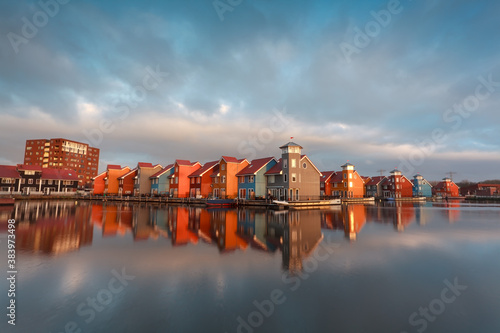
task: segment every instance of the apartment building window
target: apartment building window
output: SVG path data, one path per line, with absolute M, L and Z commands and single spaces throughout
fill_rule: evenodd
M 254 183 L 254 176 L 252 175 L 250 176 L 249 177 L 249 183 Z

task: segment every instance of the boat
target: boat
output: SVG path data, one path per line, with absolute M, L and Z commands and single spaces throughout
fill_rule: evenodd
M 207 199 L 206 205 L 209 207 L 232 207 L 236 205 L 236 203 L 234 199 L 209 199 L 208 201 Z
M 15 201 L 15 199 L 13 198 L 0 198 L 0 205 L 14 205 Z
M 279 206 L 292 207 L 296 208 L 299 207 L 307 207 L 324 206 L 337 205 L 341 205 L 341 199 L 331 199 L 329 200 L 318 200 L 296 201 L 290 201 L 292 202 L 277 200 L 273 200 L 273 203 Z

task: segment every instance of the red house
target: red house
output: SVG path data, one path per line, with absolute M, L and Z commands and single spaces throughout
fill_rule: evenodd
M 337 172 L 334 171 L 325 171 L 321 172 L 322 176 L 320 178 L 320 194 L 322 197 L 327 196 L 331 196 L 332 194 L 332 185 L 331 180 L 332 176 Z
M 458 197 L 459 195 L 459 187 L 449 178 L 444 178 L 442 182 L 438 183 L 437 185 L 433 187 L 433 194 L 437 196 L 444 197 Z
M 191 174 L 202 167 L 199 162 L 191 162 L 187 160 L 176 160 L 174 164 L 174 173 L 170 177 L 170 193 L 172 197 L 185 198 L 189 197 L 190 193 L 190 183 L 191 181 L 189 177 Z
M 136 178 L 138 171 L 137 167 L 129 172 L 118 178 L 119 185 L 118 194 L 121 195 L 133 195 L 134 193 L 135 178 Z
M 215 170 L 218 165 L 218 161 L 212 161 L 206 163 L 187 177 L 190 179 L 190 197 L 197 197 L 207 198 L 212 192 L 212 180 L 211 175 Z
M 381 183 L 383 197 L 388 198 L 398 198 L 413 197 L 413 184 L 406 176 L 402 175 L 401 171 L 396 169 L 390 172 L 390 176 L 386 177 Z

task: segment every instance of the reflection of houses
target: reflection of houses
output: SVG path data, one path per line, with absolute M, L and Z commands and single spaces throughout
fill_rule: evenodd
M 366 195 L 369 197 L 381 197 L 383 196 L 382 185 L 383 180 L 387 177 L 384 176 L 374 176 L 376 177 L 372 177 L 365 185 L 366 189 Z
M 134 187 L 134 195 L 145 195 L 151 193 L 151 184 L 150 177 L 162 169 L 162 167 L 160 164 L 154 165 L 150 163 L 139 162 L 137 166 L 137 173 L 135 178 Z
M 392 204 L 394 204 L 393 217 L 393 222 L 394 228 L 398 231 L 403 231 L 412 223 L 415 216 L 415 208 L 413 203 L 409 202 L 396 202 Z
M 93 239 L 93 228 L 90 222 L 91 207 L 76 205 L 71 202 L 37 202 L 27 201 L 15 206 L 11 216 L 18 222 L 16 230 L 16 247 L 20 250 L 25 250 L 37 253 L 38 252 L 54 254 L 58 254 L 76 250 L 83 246 L 91 244 Z
M 425 179 L 420 174 L 416 174 L 414 177 L 413 182 L 413 196 L 416 197 L 432 197 L 432 185 Z
M 444 178 L 442 182 L 439 183 L 435 186 L 433 188 L 434 195 L 442 197 L 458 197 L 459 195 L 459 187 L 449 178 Z
M 248 245 L 244 238 L 237 233 L 238 221 L 237 211 L 233 210 L 226 210 L 220 209 L 218 210 L 213 210 L 212 215 L 211 234 L 218 247 L 220 252 L 224 252 L 233 251 L 239 249 L 246 249 Z
M 275 158 L 271 157 L 252 160 L 250 164 L 235 175 L 238 177 L 238 197 L 241 199 L 245 199 L 266 198 L 266 178 L 265 173 L 278 163 Z
M 191 162 L 187 160 L 176 160 L 174 164 L 174 173 L 170 177 L 170 192 L 171 196 L 181 198 L 185 198 L 189 197 L 190 191 L 190 180 L 189 175 L 201 168 L 201 164 L 198 162 Z
M 169 193 L 169 188 L 170 182 L 169 178 L 174 172 L 174 165 L 170 164 L 150 177 L 151 185 L 151 195 L 160 195 Z
M 267 215 L 267 233 L 269 238 L 274 239 L 274 243 L 282 245 L 283 267 L 293 272 L 297 272 L 302 270 L 303 261 L 314 251 L 323 238 L 321 231 L 320 211 L 270 211 Z
M 198 234 L 192 231 L 189 227 L 189 221 L 190 215 L 188 207 L 171 207 L 171 210 L 169 210 L 168 219 L 168 224 L 171 234 L 172 244 L 177 246 L 182 245 L 187 245 L 188 243 L 192 243 L 196 244 L 198 241 Z
M 267 192 L 274 197 L 289 201 L 304 200 L 319 199 L 320 195 L 320 181 L 321 173 L 306 155 L 301 155 L 302 147 L 296 143 L 290 142 L 280 147 L 282 154 L 281 160 L 265 174 L 267 177 Z
M 390 172 L 390 176 L 387 177 L 381 182 L 383 197 L 396 198 L 413 197 L 413 184 L 406 176 L 402 175 L 401 171 L 396 169 Z
M 238 213 L 238 227 L 237 225 L 238 232 L 253 249 L 272 252 L 276 251 L 278 247 L 273 243 L 268 240 L 267 229 L 266 212 L 253 209 L 251 210 L 239 210 Z
M 238 159 L 234 157 L 222 156 L 218 164 L 218 170 L 214 168 L 214 172 L 211 174 L 213 191 L 212 193 L 214 198 L 232 199 L 238 197 L 238 179 L 237 174 L 249 165 L 249 162 L 245 159 Z
M 132 218 L 132 229 L 134 241 L 146 240 L 150 238 L 154 239 L 158 238 L 160 233 L 156 225 L 152 223 L 155 221 L 151 218 L 152 212 L 152 207 L 147 205 L 139 205 L 134 207 Z
M 211 175 L 216 169 L 218 165 L 218 161 L 212 161 L 206 163 L 200 168 L 195 171 L 188 176 L 190 180 L 190 196 L 198 198 L 207 198 L 212 192 L 212 180 Z
M 362 204 L 351 204 L 349 205 L 343 205 L 342 209 L 344 224 L 344 230 L 346 238 L 352 240 L 356 240 L 358 234 L 364 226 L 366 222 L 366 206 Z

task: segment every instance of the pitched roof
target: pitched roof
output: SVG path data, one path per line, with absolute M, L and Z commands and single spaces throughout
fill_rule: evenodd
M 140 162 L 138 164 L 138 168 L 151 167 L 153 167 L 152 163 Z
M 202 176 L 208 171 L 209 171 L 217 165 L 218 165 L 219 161 L 213 161 L 205 163 L 201 168 L 200 168 L 195 171 L 188 176 L 189 177 L 198 177 Z
M 387 177 L 383 176 L 374 176 L 376 177 L 372 177 L 370 181 L 365 185 L 369 186 L 377 185 L 385 178 Z
M 266 172 L 265 175 L 269 175 L 280 174 L 282 170 L 282 160 L 281 157 L 278 161 L 278 163 L 274 165 L 271 169 Z
M 212 177 L 216 177 L 219 172 L 219 164 L 216 164 L 211 175 L 209 176 Z
M 18 164 L 17 166 L 17 170 L 38 171 L 42 171 L 42 167 L 37 165 L 32 165 Z
M 174 164 L 170 164 L 168 165 L 164 168 L 159 171 L 151 176 L 150 175 L 150 179 L 153 178 L 157 178 L 161 176 L 163 174 L 173 168 Z
M 314 164 L 307 156 L 308 155 L 301 155 L 301 161 L 305 158 L 306 158 L 317 172 L 321 175 L 321 172 L 319 170 Z
M 179 165 L 184 165 L 191 166 L 199 162 L 191 162 L 188 160 L 182 160 L 178 159 L 174 162 Z
M 96 180 L 96 179 L 104 176 L 105 178 L 107 175 L 107 171 L 105 171 L 101 173 L 94 177 L 92 177 L 92 180 Z
M 327 182 L 330 177 L 334 174 L 335 174 L 335 171 L 324 171 L 322 172 L 321 172 L 323 176 L 321 176 L 320 181 L 321 182 Z
M 274 157 L 265 157 L 267 158 L 256 159 L 251 161 L 251 163 L 239 172 L 235 176 L 254 175 L 270 162 L 274 159 L 276 161 Z
M 293 142 L 288 142 L 288 143 L 280 147 L 279 148 L 281 149 L 285 147 L 293 146 L 297 146 L 301 148 L 302 149 L 303 147 Z
M 108 165 L 107 168 L 108 170 L 113 169 L 122 169 L 120 165 Z
M 221 160 L 223 159 L 227 162 L 225 163 L 241 163 L 246 160 L 246 158 L 238 159 L 234 157 L 228 156 L 223 156 L 222 155 Z
M 119 179 L 123 179 L 130 176 L 135 176 L 137 173 L 138 169 L 136 168 L 133 169 L 129 172 L 117 178 Z
M 343 168 L 349 166 L 353 166 L 354 168 L 354 165 L 348 162 L 346 163 L 345 164 L 341 166 Z
M 342 173 L 340 170 L 339 172 L 335 172 L 330 179 L 330 183 L 338 183 L 342 182 Z
M 17 178 L 17 179 L 21 178 L 16 168 L 16 166 L 2 165 L 0 165 L 0 178 Z
M 42 174 L 41 178 L 43 179 L 58 180 L 71 180 L 78 181 L 78 175 L 75 170 L 71 170 L 53 169 L 45 168 L 42 170 Z

